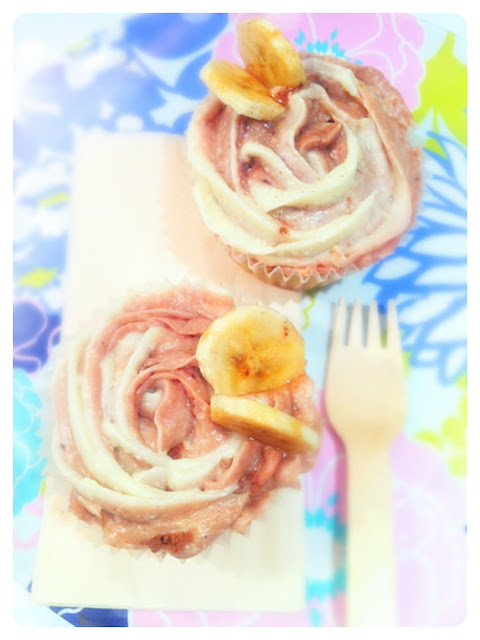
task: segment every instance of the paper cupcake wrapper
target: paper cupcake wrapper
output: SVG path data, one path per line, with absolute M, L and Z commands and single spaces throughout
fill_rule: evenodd
M 227 249 L 232 258 L 243 268 L 251 273 L 257 278 L 271 285 L 282 288 L 296 290 L 307 290 L 315 288 L 321 288 L 339 280 L 350 273 L 354 273 L 359 270 L 354 266 L 344 269 L 337 269 L 333 267 L 325 274 L 321 274 L 313 269 L 309 270 L 305 268 L 298 269 L 290 267 L 285 268 L 280 265 L 272 266 L 267 265 L 251 255 L 239 251 L 227 245 Z

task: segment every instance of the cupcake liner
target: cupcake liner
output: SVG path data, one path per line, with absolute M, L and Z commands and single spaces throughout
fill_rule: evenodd
M 278 495 L 281 489 L 277 488 L 269 492 L 263 508 L 259 514 L 251 521 L 245 530 L 241 532 L 234 529 L 233 525 L 224 531 L 211 543 L 201 552 L 202 558 L 215 564 L 218 563 L 222 564 L 223 557 L 227 557 L 232 547 L 240 541 L 246 545 L 257 538 L 258 530 L 266 526 L 271 515 L 268 508 Z M 274 507 L 279 508 L 277 503 Z
M 358 268 L 354 266 L 342 269 L 336 269 L 333 267 L 325 274 L 321 274 L 313 269 L 303 268 L 284 267 L 280 265 L 273 266 L 267 265 L 251 255 L 240 252 L 232 247 L 225 245 L 231 257 L 243 268 L 262 281 L 280 288 L 296 290 L 307 290 L 315 288 L 321 288 L 341 279 L 350 273 L 358 272 Z

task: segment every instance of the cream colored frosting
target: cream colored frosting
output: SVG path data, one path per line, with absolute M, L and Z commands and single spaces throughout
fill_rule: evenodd
M 140 508 L 151 507 L 165 507 L 207 502 L 232 493 L 238 487 L 234 485 L 222 490 L 200 490 L 204 480 L 222 459 L 232 459 L 241 444 L 241 438 L 234 434 L 226 441 L 210 452 L 193 458 L 173 459 L 164 451 L 155 451 L 140 442 L 137 437 L 130 433 L 122 404 L 128 384 L 138 373 L 149 351 L 156 343 L 159 332 L 158 327 L 152 327 L 142 335 L 121 375 L 118 387 L 110 376 L 112 354 L 106 354 L 102 389 L 103 401 L 114 407 L 113 415 L 110 420 L 103 419 L 103 432 L 108 438 L 108 445 L 101 437 L 95 423 L 95 416 L 89 413 L 90 400 L 84 371 L 81 366 L 83 344 L 77 341 L 71 345 L 68 356 L 68 408 L 70 425 L 76 448 L 89 475 L 83 476 L 71 465 L 67 456 L 63 453 L 57 432 L 54 441 L 54 455 L 57 466 L 81 496 L 100 505 L 123 507 L 128 505 Z M 152 466 L 147 470 L 130 474 L 117 462 L 112 452 L 115 445 Z M 167 488 L 162 490 L 158 484 Z

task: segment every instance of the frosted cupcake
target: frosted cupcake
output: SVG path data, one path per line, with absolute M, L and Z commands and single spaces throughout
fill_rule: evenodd
M 402 236 L 414 222 L 421 189 L 420 150 L 411 146 L 408 136 L 413 120 L 403 98 L 377 69 L 353 64 L 330 56 L 298 54 L 280 32 L 265 19 L 251 19 L 240 24 L 238 32 L 239 49 L 246 68 L 222 61 L 211 61 L 202 69 L 201 77 L 211 91 L 193 115 L 187 134 L 189 157 L 194 172 L 196 201 L 207 227 L 223 242 L 234 259 L 259 278 L 277 286 L 295 289 L 306 289 L 327 284 L 379 260 L 393 251 Z
M 235 307 L 230 297 L 189 287 L 179 287 L 159 293 L 134 297 L 86 339 L 72 342 L 58 367 L 54 387 L 55 423 L 52 454 L 57 472 L 71 487 L 69 509 L 80 520 L 101 528 L 104 542 L 115 547 L 185 558 L 201 553 L 226 531 L 244 532 L 263 512 L 275 491 L 281 487 L 299 488 L 299 474 L 313 467 L 320 441 L 321 419 L 312 402 L 313 381 L 304 372 L 305 361 L 303 338 L 288 320 L 273 310 L 254 307 Z

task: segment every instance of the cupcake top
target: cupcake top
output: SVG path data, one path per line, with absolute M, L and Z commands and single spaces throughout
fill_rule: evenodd
M 288 55 L 302 66 L 303 76 L 297 71 L 297 85 L 283 86 L 281 77 L 262 81 L 267 96 L 280 107 L 280 113 L 261 109 L 259 114 L 230 99 L 223 83 L 220 91 L 210 93 L 194 114 L 188 132 L 189 156 L 194 170 L 196 198 L 202 215 L 209 229 L 234 251 L 247 255 L 270 267 L 310 270 L 322 275 L 358 269 L 390 252 L 415 219 L 421 186 L 419 149 L 412 149 L 407 132 L 414 122 L 400 94 L 377 69 L 354 64 L 329 56 L 292 53 Z M 210 79 L 217 73 L 214 65 L 202 75 L 215 91 L 218 85 Z M 247 63 L 247 73 L 262 72 Z M 251 93 L 244 95 L 246 102 L 253 99 Z
M 101 525 L 105 542 L 113 546 L 132 549 L 148 549 L 186 559 L 201 552 L 227 529 L 244 531 L 259 514 L 272 491 L 282 486 L 298 486 L 298 474 L 313 464 L 318 443 L 319 418 L 312 404 L 312 382 L 300 368 L 291 379 L 274 388 L 269 387 L 244 399 L 268 410 L 280 412 L 286 421 L 300 422 L 314 438 L 309 451 L 303 452 L 269 444 L 239 431 L 233 423 L 237 409 L 217 423 L 209 410 L 214 389 L 200 370 L 196 353 L 200 338 L 215 321 L 234 310 L 233 301 L 228 297 L 189 287 L 180 287 L 154 295 L 136 296 L 86 339 L 72 342 L 56 374 L 54 393 L 56 424 L 53 446 L 55 464 L 60 474 L 71 486 L 70 509 L 80 520 Z M 207 353 L 204 365 L 219 378 L 220 362 L 211 363 Z

